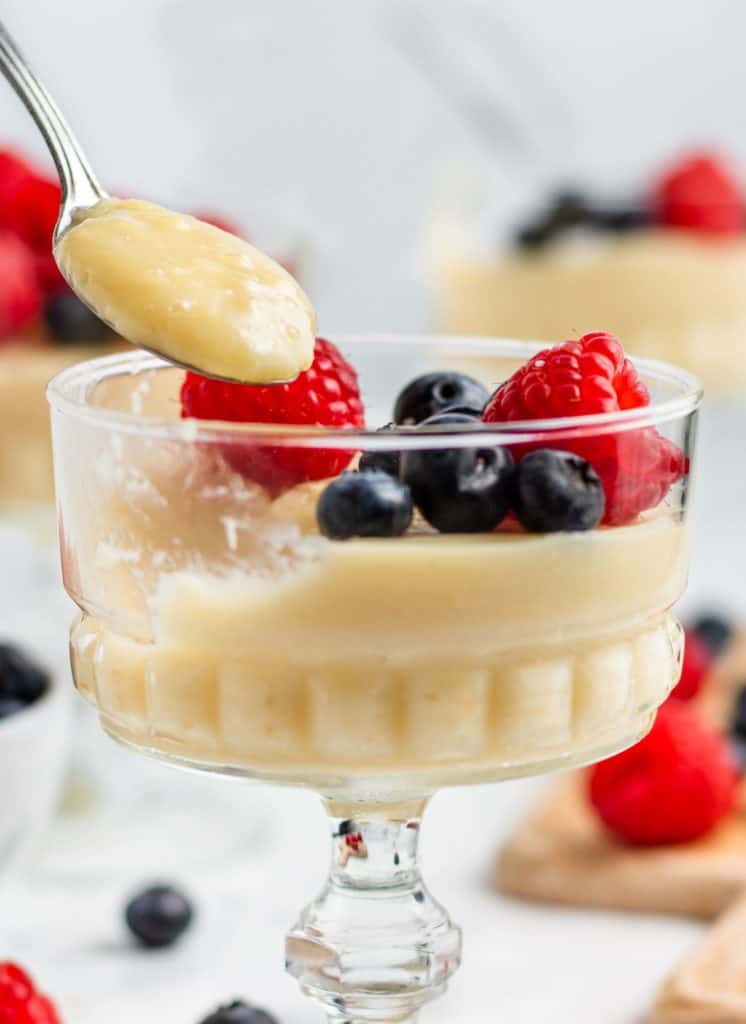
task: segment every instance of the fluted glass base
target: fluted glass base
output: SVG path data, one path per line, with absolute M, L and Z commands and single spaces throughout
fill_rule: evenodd
M 332 835 L 331 873 L 320 896 L 305 909 L 286 939 L 286 967 L 297 978 L 304 992 L 324 1007 L 330 1021 L 340 1024 L 360 1024 L 414 1021 L 419 1008 L 443 992 L 448 979 L 460 964 L 461 932 L 424 885 L 418 868 L 417 853 L 423 802 L 407 805 L 364 806 L 357 810 L 328 803 Z M 339 816 L 353 810 L 354 817 Z

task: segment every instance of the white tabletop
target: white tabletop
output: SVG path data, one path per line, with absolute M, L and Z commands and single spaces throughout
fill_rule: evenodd
M 283 971 L 283 935 L 302 905 L 317 892 L 326 871 L 327 835 L 321 807 L 311 794 L 211 779 L 198 783 L 191 843 L 174 850 L 174 828 L 120 791 L 121 829 L 104 817 L 102 831 L 78 832 L 79 850 L 72 848 L 70 821 L 49 836 L 45 858 L 3 894 L 0 921 L 0 954 L 28 964 L 58 1000 L 69 1024 L 195 1024 L 214 1006 L 239 994 L 271 1009 L 284 1024 L 322 1019 Z M 490 888 L 490 874 L 498 841 L 531 804 L 545 782 L 530 780 L 443 793 L 435 799 L 425 820 L 423 856 L 426 880 L 465 931 L 464 963 L 445 998 L 423 1011 L 423 1020 L 453 1024 L 483 1024 L 487 1020 L 566 1024 L 638 1024 L 659 982 L 702 933 L 701 925 L 671 919 L 549 909 L 503 900 Z M 164 875 L 186 885 L 198 905 L 197 921 L 180 945 L 168 951 L 142 952 L 131 946 L 121 922 L 121 907 L 131 889 Z M 147 771 L 149 784 L 160 775 L 173 803 L 190 798 L 196 778 L 157 766 Z M 212 793 L 222 805 L 223 821 L 234 821 L 226 842 L 209 801 Z M 211 808 L 206 822 L 197 816 L 200 806 Z M 115 750 L 118 758 L 135 757 Z M 234 849 L 220 857 L 224 845 Z

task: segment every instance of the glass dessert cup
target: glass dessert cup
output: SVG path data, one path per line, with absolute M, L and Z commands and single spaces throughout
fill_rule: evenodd
M 428 798 L 441 786 L 491 781 L 587 763 L 620 750 L 643 736 L 678 677 L 682 639 L 670 610 L 684 588 L 688 562 L 693 445 L 700 390 L 694 378 L 658 363 L 637 365 L 653 397 L 649 407 L 589 417 L 382 433 L 182 420 L 178 395 L 183 373 L 151 356 L 135 353 L 96 360 L 65 372 L 50 384 L 63 573 L 67 590 L 81 610 L 70 640 L 76 686 L 96 706 L 103 728 L 116 740 L 167 761 L 207 771 L 311 788 L 322 796 L 331 822 L 332 854 L 329 881 L 287 935 L 286 967 L 334 1022 L 408 1021 L 443 988 L 460 960 L 460 931 L 422 883 L 416 857 L 420 822 Z M 321 453 L 341 470 L 357 453 L 403 453 L 574 445 L 654 430 L 681 448 L 688 470 L 657 506 L 623 525 L 572 533 L 528 534 L 509 524 L 490 534 L 438 534 L 417 518 L 404 536 L 330 540 L 318 533 L 315 504 L 325 482 L 305 483 L 283 490 L 272 486 L 271 471 Z M 386 423 L 394 396 L 414 375 L 436 369 L 467 370 L 493 388 L 539 348 L 527 343 L 442 338 L 370 337 L 337 340 L 359 373 L 370 424 Z

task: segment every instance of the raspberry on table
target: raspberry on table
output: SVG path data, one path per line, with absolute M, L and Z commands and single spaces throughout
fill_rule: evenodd
M 711 653 L 702 639 L 693 629 L 686 629 L 681 676 L 671 695 L 675 699 L 686 701 L 695 698 L 702 688 L 712 661 Z
M 689 229 L 712 235 L 727 235 L 741 233 L 746 225 L 744 194 L 740 184 L 731 170 L 717 155 L 706 152 L 689 154 L 668 170 L 655 185 L 652 193 L 651 204 L 657 220 L 667 227 Z
M 0 962 L 0 1024 L 61 1024 L 61 1019 L 50 999 L 37 990 L 31 978 L 23 969 L 10 961 Z
M 504 422 L 590 415 L 645 407 L 651 402 L 648 390 L 617 339 L 605 332 L 592 332 L 580 338 L 539 352 L 513 374 L 494 394 L 488 403 L 482 417 L 485 422 Z M 574 453 L 591 464 L 603 483 L 605 495 L 604 523 L 614 525 L 629 522 L 642 512 L 658 505 L 686 470 L 684 457 L 679 448 L 651 427 L 553 441 L 550 433 L 535 444 L 519 445 L 513 454 L 518 458 L 537 448 L 557 448 Z
M 181 391 L 182 417 L 211 420 L 264 424 L 318 426 L 334 428 L 363 428 L 364 412 L 356 372 L 332 343 L 322 338 L 317 338 L 313 365 L 289 384 L 265 386 L 244 385 L 214 380 L 191 372 L 187 373 Z M 255 438 L 243 440 L 238 436 L 223 447 L 223 456 L 235 470 L 277 494 L 299 483 L 336 476 L 349 465 L 355 453 L 351 450 L 258 445 Z
M 675 844 L 693 841 L 709 833 L 734 808 L 738 781 L 736 762 L 723 736 L 706 726 L 688 704 L 675 700 L 663 706 L 650 733 L 634 747 L 596 765 L 590 770 L 589 795 L 592 805 L 607 828 L 624 842 L 641 846 Z

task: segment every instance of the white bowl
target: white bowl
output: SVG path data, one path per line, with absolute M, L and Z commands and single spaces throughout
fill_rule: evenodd
M 52 818 L 64 778 L 70 731 L 70 683 L 64 673 L 53 673 L 48 691 L 38 700 L 24 709 L 0 721 L 0 876 L 4 877 L 10 869 L 21 864 Z

